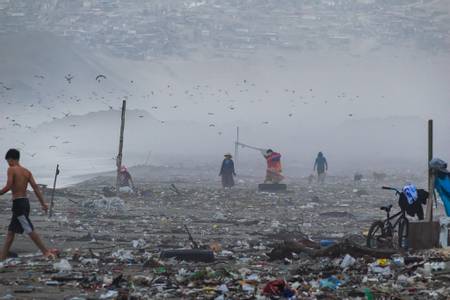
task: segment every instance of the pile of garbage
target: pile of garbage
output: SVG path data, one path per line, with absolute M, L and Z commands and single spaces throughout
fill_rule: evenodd
M 368 181 L 355 183 L 350 178 L 346 181 L 328 182 L 324 188 L 306 184 L 290 185 L 290 192 L 282 194 L 260 193 L 250 187 L 227 191 L 197 183 L 178 183 L 172 190 L 169 184 L 142 186 L 152 193 L 137 195 L 132 198 L 99 197 L 99 187 L 78 188 L 70 193 L 83 195 L 84 201 L 77 203 L 61 197 L 56 200 L 56 215 L 67 222 L 48 222 L 47 216 L 36 213 L 32 217 L 47 243 L 62 250 L 56 261 L 44 260 L 31 246 L 27 249 L 17 246 L 19 257 L 12 257 L 0 264 L 0 299 L 69 299 L 73 300 L 92 299 L 367 299 L 391 298 L 396 299 L 447 299 L 450 292 L 450 249 L 438 249 L 415 252 L 400 252 L 394 249 L 366 249 L 364 233 L 375 218 L 384 217 L 378 206 L 386 204 L 386 194 L 379 194 L 379 188 Z M 0 218 L 6 220 L 11 216 L 5 204 L 0 202 Z
M 338 243 L 328 247 L 316 249 L 317 253 L 305 253 L 300 247 L 288 257 L 273 260 L 260 252 L 261 246 L 251 246 L 244 244 L 226 250 L 216 248 L 214 262 L 194 262 L 161 258 L 159 253 L 145 247 L 145 240 L 134 240 L 127 249 L 95 250 L 81 251 L 77 249 L 72 249 L 62 252 L 60 258 L 55 262 L 42 261 L 35 258 L 18 258 L 10 259 L 0 265 L 0 272 L 6 273 L 16 269 L 31 269 L 35 272 L 40 272 L 37 282 L 29 281 L 4 282 L 9 293 L 0 292 L 0 299 L 16 299 L 6 298 L 8 294 L 40 291 L 35 285 L 39 283 L 49 288 L 56 287 L 75 288 L 79 291 L 77 296 L 65 298 L 74 300 L 85 299 L 134 299 L 224 299 L 377 299 L 383 298 L 400 299 L 419 297 L 421 299 L 446 299 L 450 293 L 450 250 L 432 250 L 411 254 L 393 254 L 389 257 L 375 258 L 358 251 L 336 256 L 334 251 L 328 250 L 332 247 L 343 249 Z M 275 248 L 262 248 L 272 253 Z
M 116 213 L 123 212 L 125 208 L 125 204 L 124 200 L 118 197 L 109 197 L 101 196 L 101 198 L 99 199 L 89 199 L 82 202 L 82 207 L 89 211 L 93 212 L 97 212 L 99 211 L 103 213 L 107 213 L 112 214 Z

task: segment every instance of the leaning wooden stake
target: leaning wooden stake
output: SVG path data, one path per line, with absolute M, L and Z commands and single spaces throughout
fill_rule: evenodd
M 434 182 L 432 169 L 430 168 L 429 163 L 433 158 L 433 120 L 429 120 L 428 123 L 428 182 L 429 198 L 427 202 L 426 213 L 426 221 L 431 222 L 432 222 L 433 218 L 433 213 L 434 195 L 433 190 L 434 192 Z
M 118 155 L 116 161 L 117 168 L 116 185 L 116 194 L 119 195 L 119 181 L 120 171 L 122 164 L 122 155 L 124 136 L 125 117 L 126 107 L 126 100 L 123 100 L 122 108 L 121 121 L 120 135 L 119 148 Z
M 239 127 L 237 127 L 237 131 L 235 146 L 235 156 L 234 158 L 235 166 L 237 166 L 238 160 L 238 154 L 239 142 L 240 134 Z
M 54 201 L 54 197 L 56 186 L 56 184 L 57 178 L 60 172 L 59 169 L 59 165 L 58 163 L 56 169 L 55 174 L 53 186 L 51 197 L 50 207 L 49 212 L 49 217 L 51 218 L 53 214 Z

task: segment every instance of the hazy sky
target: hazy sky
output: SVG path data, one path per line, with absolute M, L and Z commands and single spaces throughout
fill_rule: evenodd
M 134 110 L 128 120 L 126 148 L 130 164 L 138 163 L 152 150 L 157 164 L 164 161 L 164 155 L 178 155 L 182 161 L 188 151 L 195 153 L 194 159 L 219 160 L 223 152 L 232 151 L 236 126 L 241 126 L 246 143 L 283 150 L 289 161 L 307 165 L 318 150 L 326 151 L 341 166 L 366 157 L 373 163 L 378 158 L 388 164 L 387 159 L 402 158 L 417 162 L 423 157 L 426 119 L 436 119 L 436 150 L 448 160 L 449 137 L 450 89 L 448 82 L 450 59 L 449 51 L 431 51 L 406 42 L 388 45 L 377 44 L 381 39 L 354 39 L 347 51 L 326 47 L 314 51 L 282 48 L 269 44 L 237 58 L 230 55 L 217 55 L 231 50 L 198 48 L 188 55 L 169 54 L 149 60 L 132 59 L 69 37 L 63 38 L 54 33 L 26 30 L 22 32 L 0 32 L 0 100 L 3 106 L 0 112 L 1 152 L 11 146 L 19 147 L 28 153 L 27 162 L 52 163 L 56 160 L 89 160 L 89 170 L 109 168 L 116 150 L 118 121 L 108 116 L 105 120 L 94 112 L 118 110 L 122 100 L 127 99 L 129 109 Z M 96 145 L 95 121 L 107 139 Z M 98 82 L 94 78 L 103 73 L 107 78 Z M 76 119 L 90 112 L 95 114 Z M 92 150 L 90 154 L 83 150 L 87 147 Z M 116 37 L 127 34 L 119 31 Z M 73 77 L 70 83 L 64 77 Z M 91 125 L 83 128 L 83 123 Z

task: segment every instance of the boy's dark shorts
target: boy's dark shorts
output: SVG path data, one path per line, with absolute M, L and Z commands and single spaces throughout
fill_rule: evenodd
M 12 212 L 12 216 L 11 221 L 7 230 L 18 234 L 28 233 L 27 234 L 31 233 L 34 229 L 33 225 L 29 218 L 30 210 L 30 206 L 28 198 L 18 198 L 13 201 Z

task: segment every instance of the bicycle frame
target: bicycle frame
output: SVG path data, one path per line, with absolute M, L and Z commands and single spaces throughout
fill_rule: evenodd
M 405 212 L 406 211 L 402 210 L 401 211 L 393 215 L 394 216 L 389 216 L 389 212 L 387 216 L 387 217 L 383 222 L 385 226 L 386 233 L 389 235 L 392 235 L 393 229 L 396 228 L 400 221 L 402 216 L 404 217 L 405 216 Z M 391 220 L 395 219 L 396 218 L 398 219 L 392 224 Z

